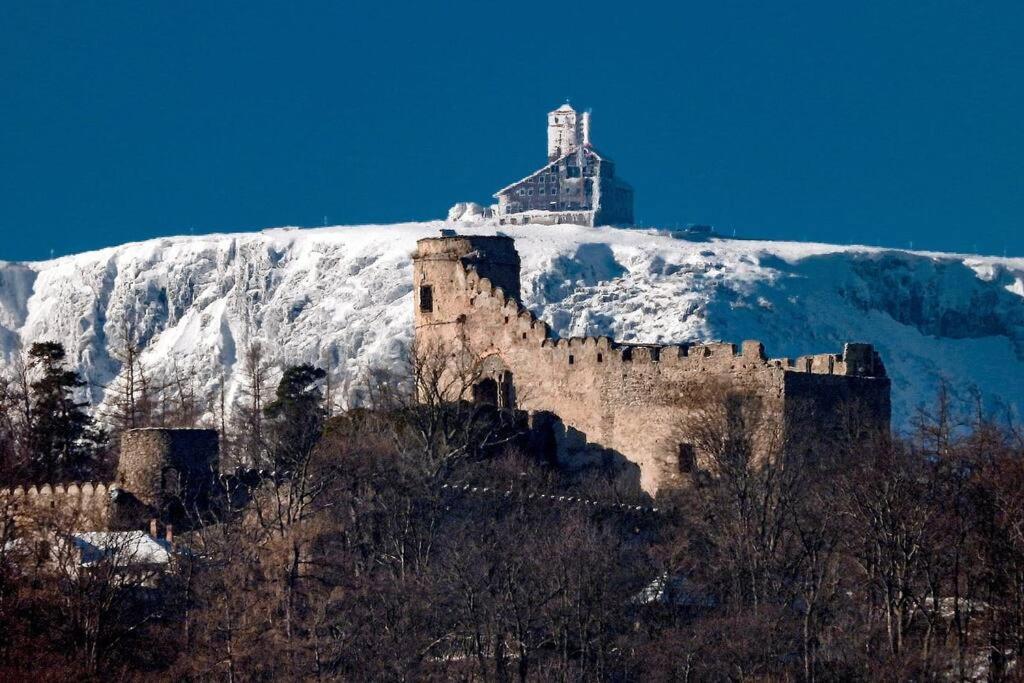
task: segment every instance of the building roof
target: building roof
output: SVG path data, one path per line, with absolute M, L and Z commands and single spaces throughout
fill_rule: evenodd
M 576 155 L 581 152 L 592 155 L 599 160 L 609 160 L 590 145 L 586 145 L 564 154 L 560 157 L 554 160 L 549 162 L 532 173 L 496 191 L 492 196 L 497 197 L 502 193 L 546 171 L 551 167 L 559 163 L 570 156 Z
M 130 531 L 98 532 L 79 532 L 71 534 L 69 540 L 80 553 L 82 566 L 92 566 L 108 560 L 121 567 L 141 565 L 166 565 L 170 563 L 172 550 L 171 544 L 164 540 L 154 538 L 144 531 Z
M 556 111 L 575 111 L 571 105 L 567 102 L 566 103 L 557 108 Z

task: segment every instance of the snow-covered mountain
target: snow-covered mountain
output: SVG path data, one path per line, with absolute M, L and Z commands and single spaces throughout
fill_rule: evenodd
M 686 241 L 664 231 L 563 226 L 511 226 L 502 231 L 516 238 L 523 261 L 523 301 L 562 335 L 607 334 L 619 340 L 651 342 L 760 339 L 772 357 L 838 351 L 847 340 L 869 341 L 877 345 L 892 377 L 896 418 L 903 424 L 919 402 L 930 398 L 940 377 L 976 390 L 991 404 L 1004 403 L 1024 412 L 1024 260 L 804 243 L 726 240 Z M 416 241 L 453 224 L 431 222 L 399 225 L 267 230 L 259 233 L 163 238 L 35 263 L 0 263 L 0 358 L 7 364 L 32 341 L 60 340 L 86 377 L 95 402 L 120 369 L 112 354 L 130 323 L 144 346 L 143 364 L 157 386 L 174 374 L 193 374 L 212 405 L 222 373 L 233 394 L 242 378 L 243 352 L 252 341 L 262 341 L 278 362 L 312 361 L 330 369 L 339 398 L 351 391 L 368 367 L 397 365 L 411 336 L 411 256 Z M 458 225 L 460 232 L 494 234 L 495 227 Z

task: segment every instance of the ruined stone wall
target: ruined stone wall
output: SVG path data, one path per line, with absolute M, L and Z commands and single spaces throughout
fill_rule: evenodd
M 464 320 L 455 324 L 451 332 L 467 342 L 470 353 L 484 358 L 484 373 L 500 383 L 506 371 L 512 375 L 510 405 L 523 410 L 555 412 L 566 428 L 558 434 L 558 449 L 566 463 L 581 464 L 600 457 L 633 464 L 641 487 L 651 492 L 679 478 L 680 430 L 696 397 L 714 380 L 726 387 L 756 392 L 771 406 L 781 411 L 783 369 L 764 362 L 759 345 L 748 345 L 744 355 L 729 344 L 667 347 L 623 346 L 607 338 L 554 339 L 544 324 L 510 298 L 500 299 L 487 280 L 469 272 L 466 281 L 470 294 Z
M 482 360 L 482 378 L 494 381 L 496 403 L 529 411 L 543 411 L 557 414 L 565 428 L 558 436 L 560 454 L 569 461 L 579 462 L 595 456 L 615 458 L 632 464 L 642 487 L 650 493 L 680 480 L 681 430 L 694 409 L 695 401 L 713 383 L 759 397 L 765 410 L 783 416 L 788 387 L 803 400 L 816 401 L 819 394 L 826 397 L 820 407 L 821 415 L 828 415 L 844 400 L 861 395 L 875 403 L 888 421 L 888 380 L 880 376 L 881 364 L 869 345 L 848 345 L 845 355 L 829 354 L 798 359 L 767 360 L 760 342 L 745 342 L 740 350 L 731 344 L 656 346 L 618 344 L 607 338 L 555 339 L 547 326 L 507 293 L 518 288 L 518 270 L 513 284 L 507 269 L 501 271 L 501 287 L 477 271 L 481 263 L 468 264 L 459 255 L 474 252 L 480 241 L 504 240 L 507 246 L 498 250 L 506 255 L 515 249 L 510 238 L 457 237 L 419 240 L 413 273 L 419 285 L 433 287 L 431 311 L 416 305 L 416 335 L 419 351 L 464 352 Z M 791 375 L 801 375 L 804 380 L 786 380 Z
M 80 482 L 26 485 L 0 490 L 0 517 L 11 516 L 18 523 L 43 520 L 48 516 L 61 523 L 73 525 L 76 530 L 134 529 L 145 528 L 151 518 L 177 521 L 165 516 L 184 510 L 192 510 L 207 503 L 214 492 L 218 470 L 218 435 L 215 430 L 191 429 L 146 428 L 126 431 L 122 436 L 121 451 L 115 482 Z M 178 506 L 169 510 L 168 502 Z

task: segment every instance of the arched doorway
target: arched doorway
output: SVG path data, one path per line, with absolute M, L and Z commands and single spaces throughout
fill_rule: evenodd
M 475 403 L 491 405 L 504 409 L 514 409 L 516 405 L 516 395 L 512 373 L 499 354 L 495 353 L 485 357 L 482 361 L 480 368 L 480 379 L 473 386 L 472 396 Z
M 497 406 L 499 405 L 498 400 L 499 396 L 498 383 L 492 378 L 485 378 L 473 386 L 473 403 Z

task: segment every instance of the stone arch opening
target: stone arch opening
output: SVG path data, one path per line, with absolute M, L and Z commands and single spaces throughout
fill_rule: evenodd
M 473 385 L 473 399 L 474 403 L 488 405 L 499 406 L 499 390 L 498 383 L 492 378 L 488 377 Z
M 481 369 L 481 377 L 472 387 L 472 396 L 474 403 L 491 405 L 504 409 L 514 409 L 516 405 L 516 392 L 512 373 L 499 355 L 491 355 L 484 360 Z

